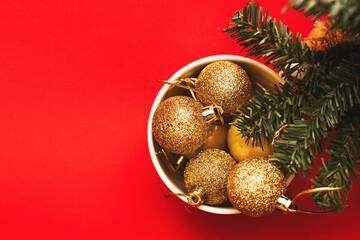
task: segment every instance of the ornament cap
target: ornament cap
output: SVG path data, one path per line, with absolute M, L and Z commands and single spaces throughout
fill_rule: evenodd
M 286 213 L 290 211 L 295 207 L 296 208 L 294 204 L 293 205 L 293 200 L 286 194 L 282 194 L 277 200 L 276 205 L 276 209 L 285 213 Z
M 202 199 L 205 193 L 203 188 L 201 187 L 196 187 L 194 190 L 187 194 L 189 203 L 194 206 L 198 206 L 202 204 L 203 203 L 203 199 Z
M 222 114 L 224 113 L 223 109 L 219 106 L 208 105 L 210 106 L 203 107 L 202 110 L 203 110 L 202 115 L 204 118 L 207 124 L 211 124 L 219 120 L 220 120 L 221 124 L 224 124 L 224 119 L 222 118 Z

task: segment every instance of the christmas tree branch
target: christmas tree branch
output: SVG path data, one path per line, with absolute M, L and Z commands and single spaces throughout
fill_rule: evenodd
M 281 22 L 268 16 L 268 12 L 254 2 L 251 2 L 244 6 L 243 9 L 234 13 L 229 27 L 223 30 L 230 34 L 232 38 L 235 38 L 237 43 L 242 47 L 242 51 L 246 49 L 249 50 L 248 56 L 263 57 L 267 64 L 273 64 L 273 68 L 276 70 L 285 70 L 285 75 L 288 76 L 302 67 L 306 65 L 307 66 L 315 67 L 317 64 L 312 53 L 305 43 L 301 41 L 301 34 L 297 33 L 295 34 L 289 31 L 288 27 Z
M 318 207 L 327 209 L 337 211 L 346 206 L 347 194 L 351 186 L 351 182 L 356 176 L 360 174 L 357 169 L 360 164 L 360 157 L 359 153 L 360 145 L 360 111 L 353 111 L 347 115 L 347 116 L 336 129 L 336 137 L 327 138 L 331 144 L 326 150 L 330 155 L 330 157 L 326 162 L 322 159 L 322 166 L 319 167 L 319 172 L 314 179 L 310 179 L 315 187 L 326 186 L 337 187 L 346 186 L 337 192 L 320 192 L 312 194 L 313 199 Z
M 352 181 L 360 173 L 356 168 L 359 164 L 360 134 L 360 110 L 360 38 L 357 20 L 358 16 L 354 14 L 353 9 L 360 9 L 360 2 L 333 0 L 324 1 L 301 0 L 293 0 L 292 4 L 297 10 L 316 17 L 330 13 L 332 18 L 332 29 L 341 29 L 341 33 L 346 34 L 346 41 L 334 44 L 322 51 L 308 48 L 301 40 L 301 36 L 293 33 L 279 21 L 268 16 L 268 12 L 252 1 L 234 14 L 229 27 L 224 30 L 231 35 L 249 56 L 263 57 L 268 65 L 272 65 L 275 70 L 281 70 L 286 83 L 274 88 L 274 92 L 259 92 L 243 106 L 239 108 L 238 113 L 234 115 L 236 119 L 235 125 L 241 134 L 248 136 L 248 141 L 253 137 L 253 144 L 262 146 L 261 135 L 265 136 L 266 141 L 273 144 L 273 154 L 269 156 L 269 160 L 278 162 L 280 166 L 295 173 L 304 175 L 308 174 L 312 166 L 315 156 L 325 150 L 330 153 L 330 159 L 323 162 L 318 174 L 312 181 L 315 187 L 345 187 L 336 192 L 320 192 L 312 194 L 317 206 L 337 211 L 345 206 L 346 194 Z M 328 132 L 336 129 L 336 138 L 329 138 Z M 325 140 L 331 141 L 331 146 L 325 146 Z M 338 5 L 343 1 L 347 7 Z M 350 9 L 349 13 L 345 13 L 346 8 Z
M 298 89 L 294 88 L 287 82 L 279 88 L 275 87 L 277 93 L 266 92 L 263 94 L 258 92 L 256 96 L 245 105 L 240 108 L 235 116 L 237 120 L 234 124 L 242 134 L 249 137 L 253 137 L 254 143 L 262 145 L 260 134 L 263 133 L 269 144 L 275 133 L 280 128 L 282 124 L 287 124 L 286 131 L 282 134 L 280 139 L 276 140 L 273 147 L 274 154 L 269 157 L 270 160 L 279 162 L 284 167 L 291 171 L 304 174 L 304 171 L 308 171 L 312 163 L 312 159 L 315 154 L 319 154 L 324 148 L 324 138 L 327 137 L 327 132 L 329 128 L 334 128 L 339 122 L 339 118 L 356 105 L 360 105 L 359 81 L 353 81 L 358 76 L 352 75 L 350 79 L 342 78 L 337 87 L 332 88 L 325 83 L 323 95 L 312 95 L 310 91 L 302 86 Z M 343 69 L 342 63 L 326 76 L 335 80 L 339 71 Z M 357 66 L 360 69 L 358 62 L 353 62 L 351 65 L 347 64 L 347 68 L 353 68 Z M 305 81 L 298 80 L 293 83 L 303 82 Z
M 312 107 L 307 107 L 307 106 L 299 108 L 301 115 L 307 115 L 308 119 L 295 120 L 293 123 L 288 124 L 284 132 L 280 135 L 280 139 L 274 141 L 274 145 L 273 148 L 274 154 L 269 156 L 270 160 L 279 162 L 281 166 L 299 174 L 303 174 L 311 168 L 313 156 L 318 154 L 324 150 L 324 140 L 328 135 L 328 130 L 337 126 L 341 118 L 339 117 L 350 109 L 349 105 L 359 105 L 360 103 L 359 99 L 358 82 L 355 87 L 351 86 L 343 86 L 329 93 L 319 100 L 315 99 L 317 103 L 312 102 Z M 353 96 L 357 96 L 354 101 Z
M 290 5 L 295 9 L 300 12 L 304 12 L 304 16 L 309 16 L 314 15 L 313 21 L 324 15 L 328 15 L 329 14 L 332 25 L 331 24 L 331 29 L 334 30 L 341 28 L 347 32 L 352 31 L 357 33 L 360 29 L 360 15 L 358 14 L 360 11 L 360 1 L 356 0 L 290 0 Z
M 296 97 L 299 94 L 304 97 L 300 92 L 292 87 L 288 82 L 279 87 L 274 85 L 275 92 L 271 92 L 267 91 L 263 93 L 257 91 L 255 96 L 244 105 L 239 108 L 237 114 L 233 114 L 236 120 L 233 124 L 237 127 L 241 134 L 249 137 L 253 137 L 254 141 L 253 144 L 258 144 L 262 146 L 261 137 L 259 136 L 263 133 L 267 142 L 270 143 L 276 131 L 284 124 L 292 122 L 296 119 L 301 119 L 299 108 L 307 101 L 302 101 L 301 97 Z

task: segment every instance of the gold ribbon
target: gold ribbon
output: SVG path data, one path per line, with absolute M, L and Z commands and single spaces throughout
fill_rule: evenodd
M 282 121 L 281 123 L 278 130 L 274 133 L 274 137 L 273 137 L 271 145 L 273 146 L 275 142 L 280 136 L 281 131 L 287 127 L 288 125 L 283 123 Z
M 224 112 L 222 108 L 216 104 L 215 100 L 210 96 L 200 91 L 188 86 L 182 85 L 176 82 L 174 82 L 163 80 L 157 80 L 162 83 L 171 85 L 186 89 L 197 93 L 204 96 L 206 98 L 212 103 L 212 105 L 211 107 L 216 111 L 213 111 L 218 113 L 216 117 L 218 117 L 222 124 L 224 124 L 224 120 L 222 116 L 223 112 Z M 177 81 L 179 82 L 180 80 L 180 82 L 182 81 L 186 82 L 185 79 L 181 79 Z M 196 100 L 195 96 L 192 94 L 195 100 Z
M 170 193 L 164 194 L 164 197 L 167 198 L 172 196 L 176 196 L 185 197 L 188 203 L 189 204 L 184 203 L 184 206 L 187 211 L 192 214 L 195 214 L 198 206 L 202 205 L 203 201 L 199 195 L 194 191 L 187 194 L 183 193 Z M 195 209 L 195 211 L 191 211 L 191 210 L 188 205 L 188 204 L 194 207 Z
M 329 211 L 317 212 L 304 210 L 298 209 L 294 209 L 296 200 L 300 197 L 306 194 L 309 194 L 317 192 L 332 191 L 337 191 L 343 189 L 346 185 L 343 186 L 339 187 L 322 187 L 310 189 L 304 191 L 299 193 L 292 199 L 291 203 L 291 207 L 287 209 L 288 210 L 283 213 L 290 212 L 300 212 L 310 214 L 319 214 L 332 212 L 333 211 Z

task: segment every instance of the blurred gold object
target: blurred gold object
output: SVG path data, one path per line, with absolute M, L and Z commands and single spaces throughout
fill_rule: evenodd
M 225 150 L 227 149 L 227 145 L 226 143 L 227 139 L 228 125 L 226 124 L 224 125 L 210 125 L 210 132 L 208 137 L 205 141 L 203 145 L 200 149 L 208 149 L 215 148 L 223 150 Z
M 263 146 L 264 149 L 261 148 L 260 144 L 252 146 L 252 140 L 251 138 L 249 142 L 246 142 L 247 137 L 242 135 L 237 129 L 234 125 L 230 125 L 227 136 L 227 142 L 228 148 L 231 154 L 235 159 L 238 162 L 245 160 L 245 159 L 261 157 L 266 157 L 271 154 L 272 154 L 272 149 L 271 144 L 267 144 L 265 139 L 262 135 L 261 139 Z

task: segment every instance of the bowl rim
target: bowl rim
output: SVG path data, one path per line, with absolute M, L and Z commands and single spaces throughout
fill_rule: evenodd
M 147 132 L 147 140 L 151 158 L 154 166 L 157 172 L 161 179 L 164 183 L 169 189 L 173 193 L 183 193 L 183 191 L 170 181 L 166 174 L 163 170 L 160 164 L 156 155 L 152 132 L 152 121 L 155 110 L 162 100 L 164 96 L 170 87 L 170 85 L 166 84 L 160 89 L 152 105 L 148 121 Z M 180 78 L 187 72 L 192 69 L 200 65 L 205 65 L 215 61 L 225 60 L 237 62 L 245 62 L 250 64 L 257 65 L 261 70 L 266 72 L 276 78 L 281 82 L 281 77 L 271 69 L 265 65 L 259 62 L 252 59 L 241 56 L 235 55 L 221 54 L 223 55 L 214 55 L 198 59 L 186 65 L 173 74 L 169 79 L 169 81 L 173 81 Z M 229 214 L 240 214 L 240 211 L 233 207 L 212 206 L 208 205 L 199 205 L 198 209 L 211 213 L 228 215 Z M 186 203 L 188 203 L 187 199 L 183 196 L 177 196 Z

